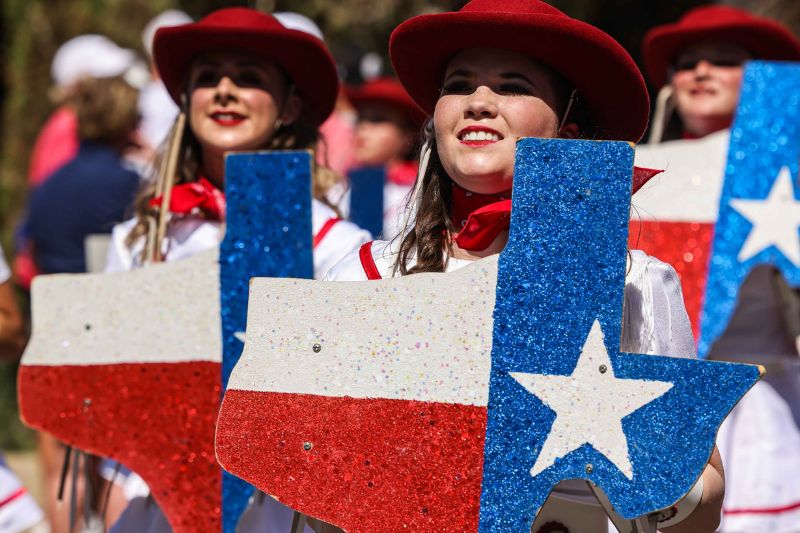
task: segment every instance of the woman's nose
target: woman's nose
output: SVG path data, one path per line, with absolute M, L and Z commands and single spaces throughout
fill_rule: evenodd
M 474 92 L 467 97 L 465 113 L 465 117 L 477 119 L 480 118 L 491 118 L 497 115 L 497 94 L 486 86 L 479 86 Z
M 694 74 L 696 78 L 704 78 L 708 76 L 713 66 L 709 61 L 705 60 L 699 60 L 694 69 Z
M 215 89 L 215 100 L 219 103 L 227 103 L 228 101 L 235 100 L 238 88 L 229 76 L 222 76 Z

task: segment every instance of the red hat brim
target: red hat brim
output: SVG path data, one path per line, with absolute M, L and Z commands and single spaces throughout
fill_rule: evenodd
M 548 66 L 561 74 L 578 92 L 589 113 L 593 128 L 592 135 L 602 139 L 637 142 L 645 132 L 649 117 L 649 95 L 642 75 L 632 58 L 612 37 L 590 25 L 563 15 L 509 13 L 505 12 L 451 12 L 414 17 L 398 26 L 391 35 L 390 52 L 395 71 L 408 92 L 420 107 L 429 114 L 433 113 L 448 61 L 459 51 L 471 48 L 497 48 L 521 53 Z
M 274 62 L 289 76 L 304 104 L 307 116 L 317 124 L 321 124 L 333 111 L 337 97 L 339 83 L 334 60 L 321 41 L 315 37 L 302 31 L 285 28 L 271 29 L 232 28 L 204 25 L 201 23 L 161 28 L 156 35 L 153 50 L 153 54 L 159 74 L 174 101 L 180 105 L 181 97 L 192 60 L 203 54 L 231 50 L 252 54 Z
M 359 87 L 346 87 L 346 95 L 351 104 L 358 110 L 366 104 L 380 104 L 397 110 L 405 116 L 414 127 L 419 128 L 423 125 L 427 115 L 410 97 L 398 82 L 394 80 L 396 87 L 392 87 L 387 83 L 369 83 Z
M 680 23 L 664 25 L 653 29 L 645 37 L 642 47 L 645 70 L 654 87 L 661 88 L 668 82 L 668 72 L 677 56 L 685 47 L 702 42 L 720 42 L 736 44 L 748 50 L 754 55 L 754 59 L 800 61 L 800 44 L 790 31 L 782 25 L 774 21 L 754 17 L 736 22 L 709 17 L 702 23 L 689 27 Z

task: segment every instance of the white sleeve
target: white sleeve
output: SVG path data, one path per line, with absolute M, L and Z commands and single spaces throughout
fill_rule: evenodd
M 322 279 L 325 281 L 367 281 L 368 279 L 361 262 L 359 250 L 357 249 L 348 254 L 333 266 Z
M 623 332 L 621 340 L 621 351 L 626 352 L 691 358 L 696 357 L 696 350 L 690 324 L 684 303 L 679 278 L 671 266 L 637 250 L 632 250 L 629 271 L 626 277 L 623 318 Z
M 5 257 L 4 253 L 0 249 L 0 283 L 4 283 L 10 280 L 11 276 L 11 272 L 8 264 Z
M 116 225 L 112 228 L 111 241 L 109 247 L 104 272 L 121 272 L 130 271 L 133 267 L 133 252 L 126 243 L 126 239 L 135 221 L 130 220 Z
M 353 252 L 358 259 L 358 251 L 361 245 L 372 240 L 371 235 L 367 231 L 362 229 L 350 222 L 342 220 L 336 223 L 324 237 L 313 251 L 314 267 L 314 279 L 323 279 L 332 267 Z

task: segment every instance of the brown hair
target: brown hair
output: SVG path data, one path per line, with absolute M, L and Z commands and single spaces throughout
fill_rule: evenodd
M 83 78 L 78 82 L 68 101 L 75 111 L 78 119 L 78 135 L 81 141 L 87 141 L 110 145 L 119 148 L 123 147 L 139 123 L 138 98 L 138 90 L 129 85 L 121 76 L 110 78 Z
M 405 275 L 426 272 L 445 272 L 449 255 L 446 251 L 451 244 L 450 237 L 456 230 L 449 216 L 452 202 L 452 180 L 445 171 L 439 159 L 432 118 L 424 126 L 424 142 L 431 152 L 427 170 L 424 175 L 418 178 L 423 182 L 416 184 L 422 189 L 417 192 L 415 197 L 409 198 L 409 203 L 418 201 L 414 215 L 413 225 L 401 240 L 399 254 L 393 268 L 394 273 Z M 416 255 L 416 263 L 411 269 L 407 267 L 413 255 Z M 406 209 L 414 207 L 407 204 Z
M 263 149 L 268 150 L 312 150 L 315 155 L 320 137 L 317 123 L 306 117 L 305 113 L 292 123 L 281 125 Z M 125 240 L 129 248 L 139 239 L 147 235 L 150 227 L 157 217 L 157 209 L 151 207 L 150 201 L 155 197 L 156 179 L 150 179 L 145 182 L 134 203 L 134 211 L 137 221 Z M 190 127 L 186 127 L 183 135 L 175 184 L 197 182 L 202 152 L 200 144 Z M 315 162 L 317 157 L 312 157 L 312 193 L 314 198 L 324 203 L 339 213 L 326 197 L 328 191 L 341 180 L 340 176 L 332 170 Z M 165 142 L 154 166 L 157 170 L 165 163 Z

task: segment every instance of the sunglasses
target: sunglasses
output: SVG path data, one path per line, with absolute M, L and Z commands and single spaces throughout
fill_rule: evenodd
M 716 67 L 741 67 L 747 59 L 739 56 L 719 56 L 715 57 L 693 57 L 679 58 L 672 67 L 675 72 L 682 71 L 687 71 L 694 70 L 701 61 L 705 61 Z

